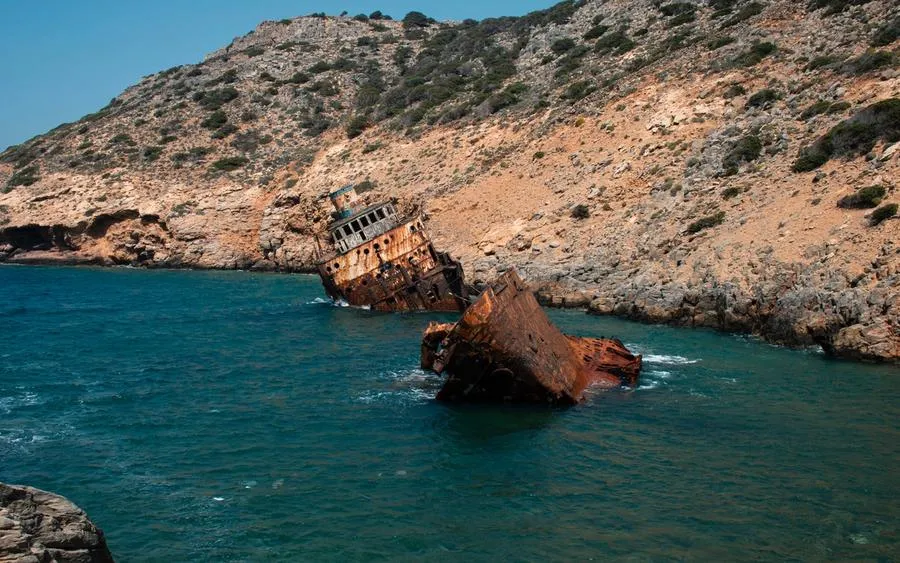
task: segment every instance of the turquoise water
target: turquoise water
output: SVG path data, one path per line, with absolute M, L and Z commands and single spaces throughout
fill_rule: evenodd
M 389 315 L 328 305 L 316 277 L 240 273 L 0 267 L 0 481 L 28 484 L 63 494 L 84 508 L 105 531 L 112 551 L 119 561 L 231 561 L 366 560 L 423 561 L 568 560 L 888 561 L 900 558 L 900 369 L 827 360 L 817 352 L 780 349 L 747 337 L 636 324 L 569 311 L 550 311 L 558 325 L 578 335 L 616 335 L 646 357 L 643 383 L 636 391 L 593 395 L 586 404 L 570 409 L 447 406 L 431 400 L 441 380 L 417 369 L 419 336 L 429 320 L 453 318 L 446 315 Z

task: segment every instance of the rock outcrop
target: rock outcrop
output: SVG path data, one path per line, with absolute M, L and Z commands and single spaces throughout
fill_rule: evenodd
M 83 511 L 66 499 L 54 494 L 30 487 L 7 485 L 0 482 L 0 563 L 112 563 L 113 559 L 107 547 L 102 531 L 94 525 Z
M 449 23 L 320 16 L 268 22 L 200 62 L 160 72 L 127 89 L 106 108 L 0 153 L 0 260 L 311 272 L 315 261 L 315 239 L 328 222 L 327 193 L 336 186 L 357 182 L 371 202 L 396 197 L 398 207 L 422 212 L 435 244 L 459 258 L 472 282 L 484 282 L 513 267 L 551 303 L 655 322 L 754 332 L 779 343 L 820 345 L 836 357 L 900 362 L 900 217 L 889 217 L 890 205 L 900 202 L 900 90 L 898 16 L 895 1 L 818 2 L 730 0 L 702 3 L 608 0 L 566 1 L 524 17 Z M 852 208 L 838 204 L 863 189 L 880 195 Z M 887 218 L 876 221 L 874 205 Z

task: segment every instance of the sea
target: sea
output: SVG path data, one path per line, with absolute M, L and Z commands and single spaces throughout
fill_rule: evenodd
M 62 494 L 83 508 L 103 531 L 116 561 L 876 561 L 900 561 L 900 368 L 832 360 L 817 349 L 786 349 L 749 336 L 635 323 L 568 310 L 548 310 L 553 322 L 572 335 L 617 337 L 645 359 L 639 386 L 612 392 L 589 391 L 585 403 L 570 408 L 447 405 L 433 400 L 443 378 L 418 368 L 419 340 L 429 321 L 453 321 L 449 314 L 388 314 L 330 304 L 315 276 L 227 272 L 3 266 L 0 279 L 0 481 L 28 485 Z

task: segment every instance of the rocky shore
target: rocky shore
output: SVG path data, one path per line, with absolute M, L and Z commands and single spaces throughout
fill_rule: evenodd
M 103 532 L 95 526 L 81 509 L 63 497 L 31 487 L 0 484 L 0 562 L 9 563 L 112 563 L 113 559 L 104 539 Z

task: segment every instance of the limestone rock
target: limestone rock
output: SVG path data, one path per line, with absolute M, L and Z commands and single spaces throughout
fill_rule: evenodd
M 112 563 L 113 559 L 107 547 L 102 531 L 95 526 L 81 509 L 63 497 L 30 487 L 7 485 L 0 482 L 0 561 L 7 563 Z

